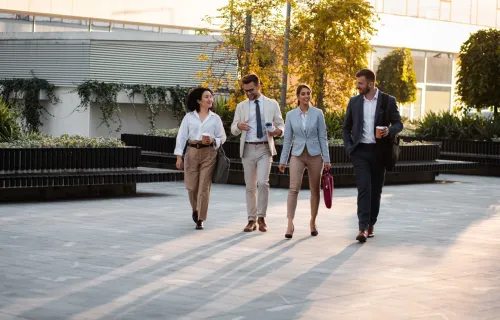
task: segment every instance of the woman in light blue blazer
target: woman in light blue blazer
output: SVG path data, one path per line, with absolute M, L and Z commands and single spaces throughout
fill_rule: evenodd
M 311 208 L 311 214 L 310 227 L 312 236 L 318 236 L 318 231 L 316 225 L 316 219 L 318 212 L 320 197 L 320 189 L 321 177 L 323 169 L 330 170 L 330 161 L 327 140 L 327 135 L 324 115 L 321 109 L 310 106 L 311 94 L 311 89 L 306 85 L 303 84 L 298 86 L 296 93 L 298 100 L 298 107 L 288 112 L 286 116 L 284 135 L 284 141 L 279 168 L 283 174 L 291 150 L 290 166 L 289 170 L 290 174 L 290 184 L 287 203 L 288 228 L 284 238 L 291 239 L 294 231 L 294 226 L 293 221 L 295 214 L 297 203 L 298 194 L 301 188 L 303 174 L 306 167 L 308 171 L 309 183 L 311 194 L 310 204 Z

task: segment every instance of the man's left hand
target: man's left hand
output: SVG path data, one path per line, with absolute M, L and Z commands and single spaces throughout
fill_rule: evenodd
M 279 136 L 281 135 L 282 131 L 281 129 L 277 128 L 274 131 L 270 132 L 268 130 L 268 135 L 272 137 Z
M 383 127 L 385 128 L 381 130 L 382 137 L 385 137 L 389 135 L 389 128 L 387 127 Z

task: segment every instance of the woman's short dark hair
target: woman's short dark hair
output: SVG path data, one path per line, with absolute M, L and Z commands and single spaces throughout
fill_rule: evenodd
M 245 84 L 253 83 L 256 85 L 254 86 L 259 86 L 260 82 L 260 81 L 259 77 L 255 74 L 252 73 L 247 75 L 242 78 L 242 83 Z
M 364 76 L 368 82 L 375 82 L 376 78 L 376 76 L 374 72 L 372 70 L 368 69 L 362 69 L 356 73 L 356 78 L 362 77 Z
M 306 84 L 302 84 L 298 86 L 296 90 L 296 95 L 298 99 L 299 96 L 301 91 L 305 88 L 312 92 L 311 88 L 307 85 Z M 299 104 L 301 104 L 298 101 L 296 102 Z
M 204 87 L 197 87 L 190 90 L 187 96 L 186 103 L 187 108 L 189 112 L 192 112 L 196 110 L 198 113 L 200 110 L 200 105 L 197 100 L 201 100 L 204 92 L 209 91 L 213 96 L 213 92 L 211 89 Z

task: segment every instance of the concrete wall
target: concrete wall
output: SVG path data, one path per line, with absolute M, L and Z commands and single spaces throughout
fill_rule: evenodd
M 406 47 L 412 49 L 441 52 L 458 53 L 461 45 L 466 41 L 471 34 L 485 27 L 450 22 L 431 20 L 385 14 L 380 14 L 380 20 L 375 26 L 378 30 L 378 34 L 372 38 L 371 44 L 375 46 L 396 47 Z
M 121 133 L 145 133 L 150 130 L 149 113 L 143 99 L 142 95 L 136 95 L 133 104 L 125 92 L 121 92 L 118 96 L 118 100 L 121 110 L 120 117 L 122 121 L 122 128 L 120 132 L 116 132 L 118 124 L 112 124 L 111 129 L 102 123 L 102 114 L 99 104 L 92 103 L 86 110 L 75 111 L 75 109 L 80 103 L 80 98 L 76 92 L 72 92 L 76 88 L 64 87 L 57 87 L 56 94 L 61 101 L 57 104 L 53 105 L 47 101 L 45 96 L 41 94 L 41 99 L 44 106 L 52 116 L 48 115 L 41 118 L 42 126 L 41 131 L 54 136 L 59 136 L 66 133 L 71 134 L 76 134 L 91 137 L 114 137 L 119 138 Z M 156 117 L 156 128 L 161 129 L 168 129 L 178 127 L 178 123 L 174 118 L 172 112 L 168 111 L 164 111 Z

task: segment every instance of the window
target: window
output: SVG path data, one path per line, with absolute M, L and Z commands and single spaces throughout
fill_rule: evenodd
M 424 82 L 425 68 L 425 52 L 417 51 L 412 51 L 412 55 L 414 62 L 414 67 L 417 79 L 417 82 L 423 83 Z
M 420 0 L 419 15 L 419 17 L 423 18 L 439 20 L 440 16 L 439 11 L 440 13 L 440 5 L 441 1 L 439 0 Z
M 443 111 L 450 111 L 451 95 L 451 87 L 427 86 L 426 89 L 425 101 L 426 99 L 425 112 L 426 114 L 432 111 L 436 113 Z
M 450 21 L 451 17 L 451 1 L 449 0 L 441 0 L 440 9 L 440 20 L 449 21 Z
M 413 106 L 413 119 L 417 119 L 421 118 L 421 114 L 422 98 L 422 90 L 420 87 L 418 90 L 417 88 L 416 99 L 416 100 Z
M 452 84 L 453 55 L 448 53 L 432 53 L 428 52 L 427 55 L 427 76 L 426 81 L 427 83 L 444 84 Z
M 419 0 L 408 0 L 407 3 L 407 15 L 411 17 L 418 17 L 419 5 Z
M 386 0 L 384 1 L 384 5 L 383 7 L 384 13 L 390 14 L 401 15 L 406 15 L 406 1 L 396 0 Z
M 451 8 L 451 21 L 455 22 L 471 24 L 471 1 L 469 0 L 453 0 Z
M 477 17 L 478 1 L 480 0 L 471 0 L 471 24 L 477 24 Z
M 378 12 L 383 12 L 384 6 L 384 0 L 375 0 L 375 11 Z
M 497 0 L 480 0 L 482 1 L 478 1 L 477 12 L 477 24 L 479 25 L 495 27 L 496 26 L 497 10 L 495 10 L 495 9 L 497 5 Z
M 390 53 L 395 48 L 384 48 L 376 47 L 378 48 L 374 48 L 373 57 L 373 66 L 372 70 L 376 73 L 381 59 L 382 59 Z

